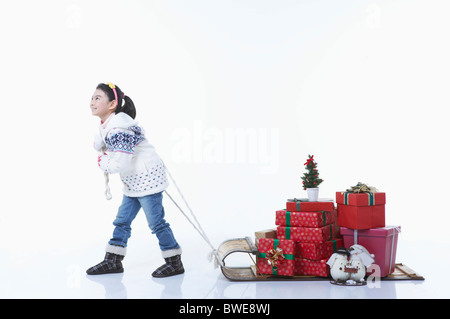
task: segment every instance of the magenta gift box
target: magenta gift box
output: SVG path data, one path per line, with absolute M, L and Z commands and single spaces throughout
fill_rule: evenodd
M 394 272 L 398 238 L 398 235 L 401 230 L 401 226 L 385 226 L 387 227 L 382 227 L 363 230 L 355 230 L 344 227 L 339 228 L 344 241 L 344 245 L 346 249 L 355 244 L 359 244 L 365 247 L 370 253 L 375 255 L 374 260 L 374 264 L 377 264 L 380 268 L 380 276 L 384 277 Z

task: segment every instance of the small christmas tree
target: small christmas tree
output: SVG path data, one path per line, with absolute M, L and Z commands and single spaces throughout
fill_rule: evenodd
M 317 164 L 314 159 L 314 155 L 308 155 L 308 160 L 303 164 L 306 165 L 306 171 L 304 174 L 301 178 L 303 181 L 303 189 L 305 190 L 308 188 L 315 188 L 319 186 L 323 181 L 323 179 L 319 178 L 319 173 L 317 169 Z

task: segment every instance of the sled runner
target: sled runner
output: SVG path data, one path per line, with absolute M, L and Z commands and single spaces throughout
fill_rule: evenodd
M 268 275 L 260 274 L 257 270 L 255 261 L 258 251 L 250 237 L 230 239 L 222 242 L 217 251 L 218 261 L 223 275 L 228 279 L 232 281 L 314 281 L 328 281 L 331 279 L 327 277 L 305 276 L 288 276 Z M 424 278 L 413 270 L 402 263 L 396 263 L 394 272 L 387 276 L 380 279 L 382 280 L 424 280 Z M 229 255 L 235 253 L 247 253 L 250 257 L 253 263 L 246 267 L 235 267 L 226 265 L 225 260 Z
M 254 245 L 249 237 L 241 238 L 230 239 L 223 242 L 222 243 L 217 250 L 218 259 L 221 270 L 225 277 L 231 280 L 245 281 L 248 280 L 255 280 L 256 278 L 255 274 L 249 265 L 249 267 L 229 267 L 225 265 L 225 261 L 226 257 L 233 253 L 239 252 L 244 253 L 252 254 L 256 256 L 257 252 L 256 246 Z

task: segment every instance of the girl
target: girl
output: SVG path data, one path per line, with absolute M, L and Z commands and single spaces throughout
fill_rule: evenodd
M 136 115 L 136 111 L 133 101 L 121 91 L 119 87 L 111 83 L 105 84 L 101 83 L 97 87 L 92 97 L 90 105 L 92 114 L 100 118 L 100 134 L 95 137 L 94 148 L 102 154 L 98 158 L 98 165 L 104 172 L 109 174 L 120 173 L 120 177 L 124 185 L 123 190 L 123 200 L 113 224 L 115 228 L 112 236 L 106 247 L 106 254 L 103 261 L 87 270 L 87 274 L 92 275 L 123 272 L 122 260 L 126 254 L 127 242 L 131 234 L 131 224 L 141 207 L 145 214 L 152 234 L 156 234 L 165 263 L 151 274 L 155 277 L 165 277 L 183 273 L 184 269 L 181 260 L 181 248 L 175 239 L 169 224 L 164 219 L 164 209 L 162 203 L 162 193 L 168 186 L 164 165 L 154 148 L 145 138 L 143 130 L 134 119 Z

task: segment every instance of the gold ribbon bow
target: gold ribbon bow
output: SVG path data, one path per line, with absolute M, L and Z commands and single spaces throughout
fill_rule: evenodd
M 377 188 L 370 186 L 360 182 L 358 182 L 357 185 L 353 186 L 349 189 L 345 190 L 348 192 L 357 193 L 373 193 L 378 192 Z
M 266 253 L 268 262 L 272 267 L 277 268 L 278 268 L 279 264 L 280 264 L 285 261 L 285 257 L 281 248 L 277 247 L 274 249 L 272 249 Z

